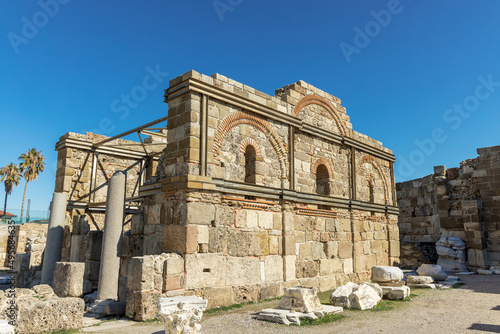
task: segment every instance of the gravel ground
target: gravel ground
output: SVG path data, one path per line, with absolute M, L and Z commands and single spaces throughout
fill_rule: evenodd
M 254 320 L 256 310 L 275 306 L 277 302 L 245 306 L 245 308 L 236 311 L 204 316 L 202 322 L 202 330 L 203 334 L 242 333 L 246 334 L 259 333 L 271 334 L 278 333 L 313 333 L 317 334 L 326 333 L 430 333 L 500 333 L 500 275 L 464 275 L 460 277 L 466 285 L 458 289 L 438 290 L 412 290 L 417 296 L 410 302 L 398 303 L 396 309 L 389 311 L 344 311 L 345 318 L 338 322 L 319 326 L 305 327 L 286 326 Z M 130 333 L 145 334 L 153 333 L 157 334 L 164 333 L 162 324 L 139 324 L 131 322 L 118 328 L 118 324 L 109 329 L 104 325 L 92 328 L 99 329 L 97 333 Z

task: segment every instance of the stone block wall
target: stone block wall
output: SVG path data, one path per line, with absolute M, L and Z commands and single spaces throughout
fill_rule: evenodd
M 500 212 L 497 207 L 500 193 L 497 180 L 500 176 L 500 146 L 477 149 L 479 157 L 462 162 L 459 168 L 447 169 L 443 166 L 434 167 L 434 174 L 418 179 L 397 184 L 397 196 L 400 209 L 399 226 L 401 245 L 401 264 L 411 267 L 415 267 L 423 262 L 432 262 L 437 260 L 436 255 L 432 250 L 432 246 L 442 237 L 460 237 L 467 245 L 467 258 L 469 269 L 483 269 L 500 264 L 500 236 L 498 232 Z
M 143 202 L 124 231 L 120 275 L 120 298 L 126 295 L 128 315 L 137 320 L 156 318 L 156 301 L 161 296 L 198 295 L 209 300 L 209 308 L 281 296 L 283 288 L 298 285 L 316 287 L 324 291 L 346 283 L 369 280 L 372 265 L 397 265 L 399 261 L 399 238 L 392 152 L 377 141 L 354 131 L 346 112 L 339 99 L 302 81 L 279 89 L 271 96 L 218 74 L 208 76 L 191 71 L 172 80 L 165 94 L 168 110 L 166 145 L 156 165 L 147 171 L 146 182 L 139 187 L 139 198 Z M 139 180 L 136 161 L 143 159 L 136 147 L 123 142 L 120 151 L 95 145 L 105 137 L 94 138 L 92 134 L 80 135 L 70 133 L 62 137 L 57 146 L 60 156 L 60 168 L 56 188 L 70 193 L 70 216 L 87 215 L 91 231 L 78 232 L 80 228 L 69 224 L 65 236 L 64 257 L 98 268 L 91 255 L 94 244 L 92 230 L 103 227 L 94 208 L 103 198 L 106 178 L 91 173 L 98 167 L 110 175 L 116 170 L 130 169 Z M 96 282 L 85 273 L 89 286 Z M 99 150 L 95 160 L 93 150 Z

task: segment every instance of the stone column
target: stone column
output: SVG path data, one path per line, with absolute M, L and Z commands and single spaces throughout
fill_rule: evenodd
M 65 220 L 65 216 L 67 205 L 67 193 L 54 193 L 51 206 L 48 230 L 47 235 L 45 253 L 43 261 L 41 284 L 47 284 L 52 285 L 53 277 L 53 273 L 56 262 L 60 261 L 64 230 Z
M 124 213 L 126 178 L 126 172 L 120 171 L 115 173 L 109 181 L 106 204 L 106 208 L 103 239 L 102 246 L 99 278 L 98 287 L 97 300 L 118 299 L 118 290 L 120 263 L 121 248 Z

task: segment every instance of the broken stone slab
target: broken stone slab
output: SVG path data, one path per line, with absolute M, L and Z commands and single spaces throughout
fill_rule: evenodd
M 15 334 L 14 327 L 6 320 L 0 320 L 0 334 Z
M 371 278 L 373 282 L 379 283 L 380 282 L 384 283 L 387 282 L 396 282 L 400 281 L 405 277 L 401 269 L 397 267 L 387 266 L 372 266 L 372 274 Z
M 404 286 L 405 284 L 406 283 L 402 280 L 403 281 L 393 282 L 379 282 L 375 284 L 378 284 L 380 286 L 398 287 Z
M 380 298 L 383 298 L 384 293 L 383 292 L 382 286 L 377 283 L 365 282 L 364 281 L 363 285 L 367 285 L 371 287 L 376 291 Z
M 493 270 L 493 274 L 498 275 L 500 275 L 500 270 Z
M 353 289 L 357 289 L 358 285 L 352 282 L 348 282 L 348 283 L 342 286 L 335 289 L 330 296 L 329 300 L 331 305 L 339 307 L 348 308 L 352 307 L 351 306 L 349 298 L 353 291 Z
M 384 293 L 383 297 L 390 300 L 403 300 L 409 296 L 410 294 L 410 287 L 406 286 L 398 287 L 390 287 L 386 286 L 388 287 L 382 287 Z
M 431 284 L 435 281 L 434 280 L 431 276 L 417 276 L 413 275 L 407 277 L 407 283 L 410 284 Z
M 371 286 L 362 284 L 357 289 L 353 291 L 349 297 L 351 308 L 362 310 L 370 309 L 377 305 L 381 298 L 375 290 Z
M 457 275 L 473 275 L 477 273 L 474 272 L 458 272 Z
M 322 305 L 322 309 L 315 312 L 310 312 L 306 313 L 302 312 L 298 312 L 293 310 L 286 310 L 277 308 L 271 309 L 264 309 L 260 311 L 257 317 L 257 320 L 261 320 L 273 322 L 286 325 L 295 324 L 300 325 L 300 319 L 306 318 L 315 320 L 328 314 L 337 314 L 343 312 L 343 308 L 329 305 Z
M 436 289 L 436 285 L 434 284 L 407 284 L 407 286 L 411 289 L 415 288 L 424 289 Z
M 417 269 L 417 273 L 421 276 L 430 276 L 436 281 L 442 281 L 446 280 L 448 276 L 441 266 L 432 264 L 423 264 Z
M 207 307 L 208 301 L 196 296 L 177 296 L 179 297 L 163 298 L 159 298 L 157 306 L 158 308 L 158 315 L 163 319 L 165 327 L 165 333 L 199 333 L 201 329 L 201 325 L 200 324 L 203 314 Z
M 310 288 L 302 287 L 294 287 L 292 288 L 284 288 L 284 294 L 280 301 L 278 308 L 288 310 L 294 310 L 299 312 L 306 313 L 317 311 L 322 309 L 321 303 L 317 295 L 317 288 L 315 287 Z
M 478 274 L 483 275 L 492 275 L 493 273 L 493 271 L 491 270 L 478 269 L 477 272 Z

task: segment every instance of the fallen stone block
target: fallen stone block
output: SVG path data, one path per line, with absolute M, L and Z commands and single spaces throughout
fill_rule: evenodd
M 204 312 L 206 309 L 208 302 L 200 297 L 192 296 L 178 296 L 180 297 L 164 298 L 158 298 L 158 315 L 163 319 L 165 326 L 165 333 L 199 333 L 201 329 L 200 323 Z
M 380 298 L 382 298 L 384 294 L 383 291 L 382 286 L 377 283 L 365 282 L 364 281 L 363 285 L 367 285 L 371 287 L 376 291 Z
M 461 272 L 457 273 L 457 275 L 473 275 L 477 273 L 474 272 Z
M 295 324 L 300 325 L 300 319 L 306 318 L 315 320 L 328 314 L 337 314 L 343 312 L 343 308 L 327 305 L 322 305 L 322 309 L 314 312 L 310 312 L 306 313 L 302 312 L 298 312 L 293 310 L 285 310 L 277 308 L 273 309 L 265 309 L 260 311 L 257 317 L 257 320 L 261 320 L 273 322 L 286 325 Z
M 404 275 L 401 269 L 397 267 L 387 266 L 373 266 L 372 269 L 372 275 L 371 277 L 372 281 L 377 283 L 382 282 L 394 282 L 401 281 L 404 277 Z
M 53 284 L 55 293 L 60 297 L 79 297 L 83 295 L 83 281 L 85 270 L 85 263 L 71 262 L 56 262 L 53 275 Z
M 405 298 L 409 297 L 410 293 L 410 287 L 406 286 L 401 286 L 403 287 L 382 287 L 384 295 L 384 298 L 391 300 L 404 300 Z
M 352 307 L 351 306 L 349 298 L 353 291 L 353 289 L 358 288 L 358 285 L 354 283 L 350 282 L 348 282 L 348 283 L 334 290 L 330 296 L 329 300 L 331 305 L 339 307 L 348 308 Z
M 476 271 L 478 272 L 477 273 L 481 275 L 492 275 L 493 273 L 493 271 L 492 270 L 488 270 L 480 269 Z
M 431 276 L 408 276 L 407 279 L 407 283 L 410 284 L 431 284 L 435 281 L 434 280 Z
M 373 288 L 368 285 L 361 285 L 354 291 L 353 291 L 349 297 L 351 308 L 362 310 L 370 309 L 377 305 L 381 298 L 378 294 Z
M 441 266 L 437 265 L 429 264 L 423 264 L 417 269 L 417 273 L 421 276 L 431 276 L 434 280 L 438 281 L 442 281 L 446 280 L 448 276 Z
M 284 294 L 280 301 L 278 308 L 288 310 L 294 310 L 300 312 L 307 313 L 322 309 L 321 303 L 317 295 L 317 288 L 295 287 L 293 288 L 284 288 Z

